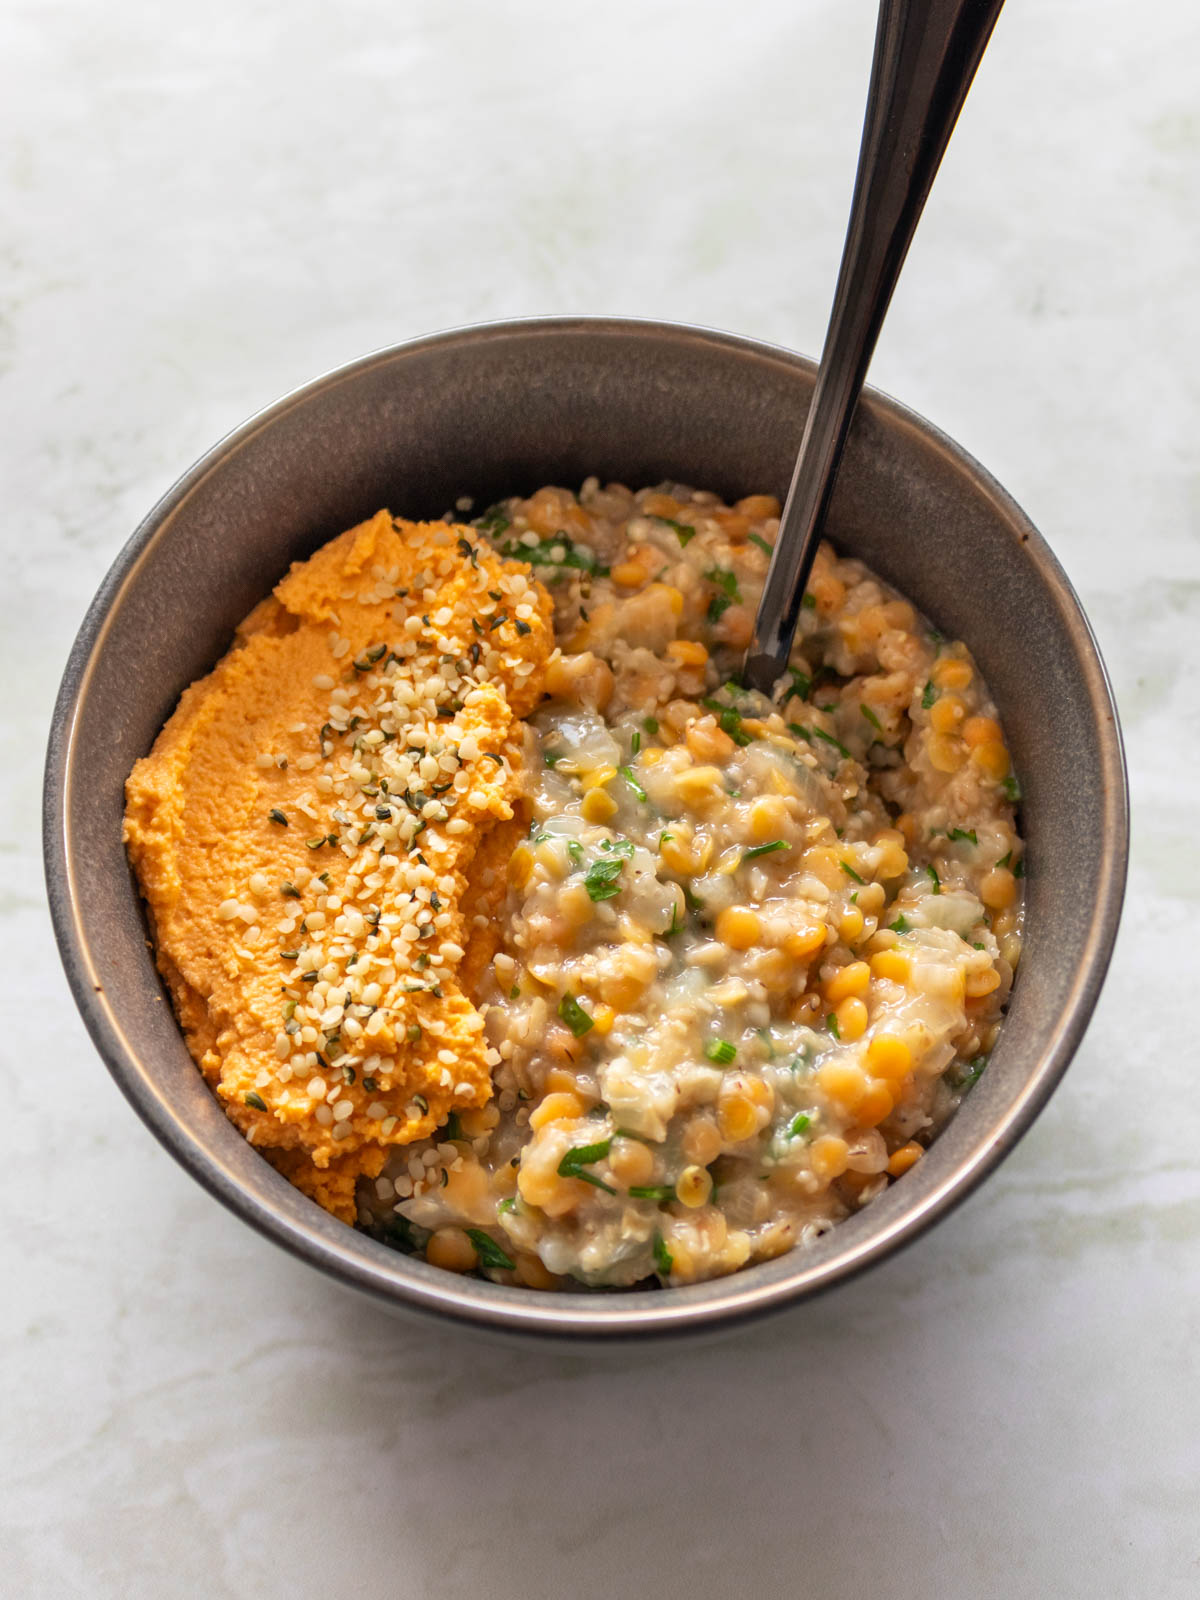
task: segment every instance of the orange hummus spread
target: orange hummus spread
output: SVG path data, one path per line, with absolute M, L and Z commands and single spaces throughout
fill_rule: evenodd
M 355 1220 L 355 1183 L 378 1175 L 391 1147 L 429 1136 L 455 1111 L 484 1105 L 492 1091 L 483 1020 L 464 989 L 495 948 L 490 929 L 503 891 L 521 764 L 522 719 L 538 701 L 553 640 L 550 601 L 522 564 L 501 559 L 470 530 L 441 523 L 407 524 L 381 512 L 296 565 L 239 628 L 233 647 L 209 676 L 188 688 L 153 748 L 128 778 L 125 840 L 149 909 L 158 957 L 191 1051 L 234 1123 L 296 1185 L 345 1221 Z

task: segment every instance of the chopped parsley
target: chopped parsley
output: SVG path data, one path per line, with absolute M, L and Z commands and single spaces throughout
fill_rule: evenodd
M 493 539 L 498 538 L 512 525 L 510 518 L 506 515 L 504 506 L 499 503 L 487 509 L 479 518 L 474 519 L 473 525 Z
M 802 670 L 795 668 L 789 668 L 788 675 L 791 685 L 789 693 L 802 699 L 807 699 L 812 687 L 812 677 Z
M 1001 788 L 1006 797 L 1014 804 L 1019 803 L 1022 797 L 1020 785 L 1015 775 L 1010 774 L 1001 782 Z
M 618 1193 L 615 1189 L 593 1174 L 582 1169 L 603 1159 L 608 1155 L 612 1142 L 611 1137 L 590 1145 L 572 1147 L 564 1154 L 557 1168 L 558 1175 L 569 1178 L 577 1178 L 612 1195 Z
M 646 732 L 652 735 L 659 733 L 659 724 L 656 718 L 648 717 L 643 720 L 643 727 Z
M 744 747 L 753 742 L 753 736 L 747 733 L 742 726 L 742 715 L 736 709 L 713 698 L 705 698 L 700 702 L 707 708 L 718 713 L 718 723 L 722 731 L 738 745 Z
M 826 1026 L 836 1039 L 840 1040 L 841 1036 L 836 1014 L 831 1012 L 826 1016 Z
M 693 526 L 656 514 L 652 514 L 653 519 L 673 529 L 678 537 L 681 547 L 686 547 L 697 531 Z
M 900 934 L 910 931 L 911 925 L 902 914 L 897 916 L 896 920 L 890 925 L 890 929 Z
M 931 864 L 924 868 L 931 881 L 932 887 L 932 892 L 936 895 L 941 894 L 941 882 L 938 874 L 935 868 Z
M 951 841 L 962 840 L 974 845 L 978 845 L 978 838 L 975 830 L 969 830 L 956 827 L 950 830 L 947 836 Z
M 576 998 L 568 992 L 562 997 L 557 1010 L 558 1017 L 563 1020 L 576 1038 L 583 1037 L 594 1025 L 594 1021 L 581 1006 Z
M 512 1270 L 516 1264 L 495 1241 L 482 1229 L 468 1227 L 465 1231 L 475 1249 L 482 1267 L 499 1270 Z
M 959 1075 L 953 1086 L 965 1093 L 971 1089 L 979 1079 L 988 1064 L 988 1057 L 981 1054 L 971 1060 L 966 1070 Z
M 536 566 L 575 569 L 597 577 L 607 576 L 609 569 L 599 564 L 595 556 L 587 547 L 573 544 L 565 535 L 560 534 L 529 547 L 516 540 L 500 548 L 500 553 L 507 557 L 515 558 Z
M 620 893 L 619 879 L 624 865 L 622 858 L 610 856 L 596 860 L 588 869 L 584 879 L 584 885 L 592 902 L 598 902 L 613 898 Z
M 742 601 L 736 575 L 730 570 L 718 568 L 710 568 L 703 573 L 704 578 L 715 586 L 719 592 L 712 597 L 708 609 L 708 620 L 715 624 L 733 603 Z

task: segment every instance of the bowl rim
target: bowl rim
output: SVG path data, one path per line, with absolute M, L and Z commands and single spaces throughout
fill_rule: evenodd
M 1093 631 L 1070 582 L 1042 536 L 1008 493 L 969 453 L 930 422 L 879 389 L 866 387 L 860 404 L 893 429 L 914 432 L 969 478 L 1002 519 L 1020 527 L 1026 554 L 1051 594 L 1072 637 L 1094 715 L 1103 783 L 1104 827 L 1092 914 L 1067 1003 L 1018 1094 L 997 1126 L 923 1199 L 829 1260 L 806 1266 L 803 1251 L 791 1252 L 796 1271 L 773 1282 L 756 1282 L 751 1270 L 662 1293 L 542 1295 L 438 1271 L 345 1228 L 346 1241 L 371 1246 L 352 1257 L 340 1244 L 251 1196 L 159 1096 L 102 990 L 75 902 L 69 803 L 75 774 L 76 732 L 95 661 L 121 597 L 151 552 L 158 534 L 197 486 L 230 455 L 296 407 L 374 367 L 417 353 L 515 337 L 620 335 L 715 347 L 815 374 L 815 363 L 783 346 L 705 327 L 656 319 L 574 315 L 508 319 L 458 326 L 374 350 L 287 392 L 220 438 L 159 498 L 117 555 L 84 616 L 67 661 L 52 717 L 43 789 L 43 858 L 52 923 L 68 982 L 91 1039 L 116 1083 L 151 1132 L 201 1185 L 258 1232 L 344 1284 L 392 1307 L 493 1331 L 608 1345 L 717 1330 L 815 1296 L 855 1276 L 910 1243 L 966 1199 L 1027 1132 L 1065 1072 L 1087 1028 L 1110 961 L 1124 896 L 1129 848 L 1128 778 L 1115 700 Z

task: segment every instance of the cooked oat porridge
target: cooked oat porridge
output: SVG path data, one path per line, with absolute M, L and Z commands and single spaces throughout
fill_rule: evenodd
M 513 751 L 521 839 L 478 856 L 470 997 L 481 1018 L 491 1096 L 449 1114 L 433 1132 L 390 1146 L 375 1174 L 357 1178 L 357 1223 L 437 1265 L 541 1289 L 692 1283 L 801 1247 L 904 1177 L 983 1071 L 1000 1027 L 1021 949 L 1022 848 L 1013 817 L 1019 793 L 995 708 L 965 646 L 945 639 L 862 564 L 821 547 L 810 581 L 787 677 L 770 700 L 735 682 L 778 527 L 779 503 L 761 494 L 730 504 L 675 483 L 637 493 L 590 478 L 577 495 L 554 487 L 500 503 L 472 521 L 470 535 L 527 568 L 553 598 L 553 653 Z M 503 609 L 497 600 L 471 624 L 484 639 Z

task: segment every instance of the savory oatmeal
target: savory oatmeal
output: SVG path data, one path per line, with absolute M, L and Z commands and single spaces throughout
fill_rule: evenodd
M 158 955 L 192 1052 L 239 1127 L 284 1173 L 336 1214 L 439 1266 L 539 1288 L 683 1284 L 803 1246 L 911 1169 L 987 1063 L 1020 956 L 1022 847 L 1013 822 L 1018 790 L 994 707 L 965 646 L 947 641 L 859 562 L 819 551 L 786 679 L 769 700 L 735 682 L 778 526 L 779 503 L 759 494 L 733 504 L 675 484 L 636 493 L 588 479 L 578 495 L 554 487 L 440 524 L 400 524 L 383 513 L 293 568 L 209 679 L 193 686 L 130 782 L 126 836 L 150 908 Z
M 389 1162 L 360 1200 L 363 1222 L 448 1268 L 487 1270 L 533 1286 L 681 1283 L 729 1272 L 813 1238 L 907 1172 L 980 1072 L 994 1043 L 1020 952 L 1021 846 L 1013 821 L 1018 793 L 995 709 L 965 647 L 944 640 L 861 564 L 822 547 L 809 584 L 788 678 L 771 701 L 734 682 L 778 527 L 778 502 L 754 495 L 732 506 L 679 486 L 636 494 L 589 479 L 577 496 L 553 488 L 494 507 L 476 523 L 499 551 L 525 561 L 553 596 L 556 651 L 546 671 L 546 699 L 526 721 L 524 764 L 528 832 L 508 861 L 498 948 L 474 995 L 486 1022 L 495 1098 Z

